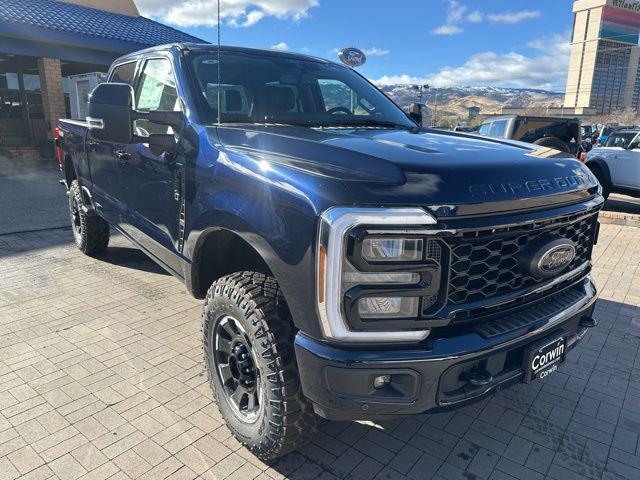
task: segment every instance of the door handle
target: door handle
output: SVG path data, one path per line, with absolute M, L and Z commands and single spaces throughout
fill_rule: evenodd
M 100 145 L 100 143 L 99 142 L 89 141 L 87 145 L 90 150 L 97 150 Z
M 116 157 L 122 162 L 127 162 L 131 159 L 131 155 L 128 153 L 122 150 L 119 150 L 115 152 Z

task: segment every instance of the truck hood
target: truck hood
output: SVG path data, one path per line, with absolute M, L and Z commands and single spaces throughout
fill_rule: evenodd
M 217 128 L 220 139 L 227 149 L 260 158 L 276 166 L 280 165 L 316 176 L 329 177 L 342 182 L 351 193 L 354 203 L 381 205 L 423 205 L 444 216 L 472 215 L 488 211 L 495 212 L 520 210 L 579 201 L 595 195 L 598 183 L 588 169 L 574 158 L 558 151 L 524 143 L 490 139 L 473 135 L 425 129 L 417 133 L 401 130 L 377 129 L 315 129 L 291 126 L 261 126 L 237 128 L 226 126 Z

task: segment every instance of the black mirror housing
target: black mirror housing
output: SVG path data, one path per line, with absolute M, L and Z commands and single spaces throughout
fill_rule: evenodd
M 411 108 L 407 116 L 421 127 L 423 126 L 423 111 L 424 105 L 417 103 L 411 104 Z
M 122 83 L 104 83 L 99 85 L 94 89 L 89 98 L 89 116 L 87 120 L 92 137 L 99 141 L 120 144 L 128 144 L 132 142 L 133 136 L 133 121 L 134 117 L 133 104 L 134 92 L 130 85 Z
M 422 126 L 422 115 L 416 112 L 411 112 L 407 114 L 409 118 L 420 126 Z

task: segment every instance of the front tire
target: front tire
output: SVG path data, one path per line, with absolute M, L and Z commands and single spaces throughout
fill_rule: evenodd
M 303 395 L 294 350 L 295 330 L 283 296 L 275 279 L 263 273 L 244 271 L 223 277 L 212 284 L 206 297 L 203 318 L 203 348 L 208 376 L 218 408 L 234 436 L 262 461 L 269 461 L 301 447 L 310 441 L 323 421 L 314 412 L 311 404 Z
M 69 189 L 69 205 L 72 229 L 77 247 L 86 255 L 93 255 L 101 253 L 108 247 L 110 235 L 110 231 L 108 223 L 103 219 L 97 216 L 89 216 L 83 211 L 84 201 L 80 185 L 78 180 L 73 180 Z

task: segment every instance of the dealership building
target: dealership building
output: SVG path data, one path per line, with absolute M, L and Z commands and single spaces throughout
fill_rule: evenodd
M 640 81 L 640 48 L 638 44 L 640 33 L 640 1 L 632 0 L 576 0 L 573 5 L 574 21 L 571 55 L 564 107 L 579 110 L 591 109 L 595 114 L 605 114 L 612 111 L 631 108 L 635 110 L 639 109 Z
M 0 0 L 0 153 L 34 155 L 40 150 L 45 152 L 59 118 L 69 117 L 71 113 L 69 92 L 72 84 L 68 77 L 96 72 L 106 72 L 112 61 L 123 54 L 156 45 L 175 42 L 202 42 L 202 40 L 141 16 L 132 0 Z

